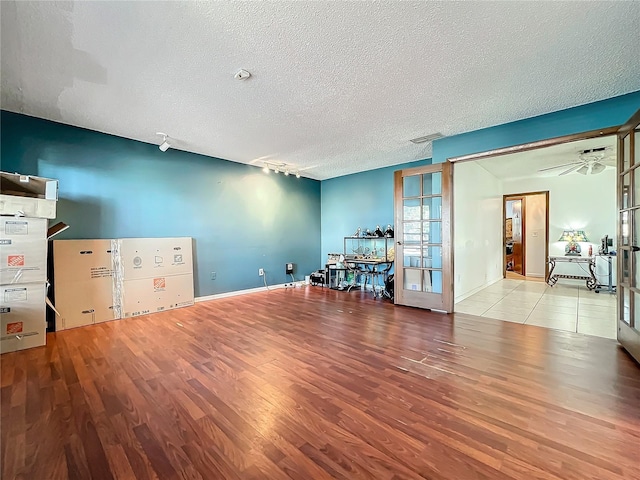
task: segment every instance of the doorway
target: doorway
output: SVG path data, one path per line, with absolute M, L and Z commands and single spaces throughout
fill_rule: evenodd
M 503 278 L 530 279 L 540 280 L 546 278 L 548 270 L 549 218 L 549 191 L 533 192 L 503 195 L 503 228 L 504 232 L 503 241 Z
M 562 235 L 568 228 L 583 230 L 587 235 L 581 246 L 584 257 L 598 252 L 600 238 L 616 231 L 616 171 L 615 167 L 616 139 L 613 135 L 599 136 L 566 142 L 537 149 L 453 163 L 454 177 L 454 248 L 455 312 L 609 338 L 616 338 L 616 295 L 598 293 L 588 288 L 583 280 L 566 279 L 551 288 L 545 282 L 548 256 L 565 256 L 567 243 Z M 508 216 L 506 200 L 519 200 L 520 212 L 515 208 L 521 229 L 522 271 L 528 277 L 510 278 L 516 272 L 507 272 L 507 218 L 511 217 L 511 228 L 515 219 L 513 213 Z M 533 229 L 529 219 L 534 205 L 528 194 L 542 194 L 540 228 Z M 596 257 L 596 277 L 601 284 L 608 284 L 608 258 Z M 580 276 L 585 274 L 578 263 L 563 265 L 562 274 Z M 538 263 L 530 259 L 534 242 L 539 242 Z M 615 262 L 612 262 L 613 274 L 615 279 Z M 593 168 L 596 163 L 606 166 Z
M 525 197 L 505 197 L 504 202 L 504 209 L 505 213 L 504 218 L 505 229 L 504 245 L 505 257 L 504 259 L 505 265 L 504 269 L 506 278 L 506 272 L 513 272 L 522 276 L 525 276 L 524 261 L 524 256 L 525 250 L 523 234 L 524 228 L 524 223 L 523 218 Z

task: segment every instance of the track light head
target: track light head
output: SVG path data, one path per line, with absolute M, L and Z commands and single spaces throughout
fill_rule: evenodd
M 269 174 L 270 170 L 268 166 L 268 165 L 265 164 L 265 165 L 262 170 L 263 170 L 264 173 Z
M 298 171 L 296 174 L 296 178 L 300 178 L 300 174 Z
M 171 145 L 168 141 L 168 135 L 164 133 L 161 132 L 157 132 L 157 135 L 161 135 L 163 137 L 163 141 L 158 147 L 162 152 L 166 152 L 171 146 Z
M 289 170 L 286 170 L 284 174 L 286 175 L 284 176 L 289 176 L 290 173 Z

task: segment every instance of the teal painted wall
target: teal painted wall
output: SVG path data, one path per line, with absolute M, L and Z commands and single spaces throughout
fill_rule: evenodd
M 358 228 L 374 230 L 379 224 L 384 230 L 388 224 L 394 225 L 394 197 L 393 186 L 394 172 L 405 168 L 432 164 L 430 159 L 422 160 L 335 178 L 323 181 L 321 186 L 322 196 L 322 234 L 320 266 L 324 267 L 328 253 L 342 253 L 344 248 L 343 238 L 354 234 Z
M 320 254 L 321 194 L 320 182 L 303 178 L 263 173 L 260 168 L 170 149 L 163 154 L 157 146 L 3 111 L 0 117 L 1 170 L 59 179 L 58 219 L 72 226 L 59 238 L 108 238 L 189 236 L 194 238 L 194 280 L 196 297 L 263 286 L 262 278 L 258 276 L 258 268 L 265 268 L 269 284 L 285 283 L 290 280 L 285 274 L 285 262 L 296 263 L 296 279 L 302 279 L 317 267 Z M 216 280 L 210 280 L 210 272 L 216 272 Z
M 546 139 L 590 131 L 624 124 L 640 107 L 640 91 L 624 95 L 506 124 L 448 137 L 434 141 L 433 146 L 433 163 L 443 162 L 450 158 L 469 154 L 476 153 L 538 141 Z

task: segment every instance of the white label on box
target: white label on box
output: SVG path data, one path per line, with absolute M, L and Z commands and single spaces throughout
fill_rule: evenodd
M 96 278 L 113 277 L 113 270 L 107 267 L 92 267 L 90 270 L 90 278 Z
M 11 235 L 28 235 L 28 222 L 24 221 L 5 221 L 5 233 Z
M 27 301 L 27 288 L 11 288 L 9 289 L 5 289 L 5 297 L 3 301 L 8 302 Z

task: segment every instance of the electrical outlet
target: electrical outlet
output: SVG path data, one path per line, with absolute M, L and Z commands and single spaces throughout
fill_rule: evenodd
M 259 276 L 264 276 L 264 270 L 263 268 L 259 268 Z
M 211 280 L 216 280 L 217 274 L 216 272 L 211 272 L 210 277 Z
M 290 275 L 288 274 L 293 274 L 293 267 L 294 269 L 293 263 L 287 263 L 285 266 L 285 274 Z

